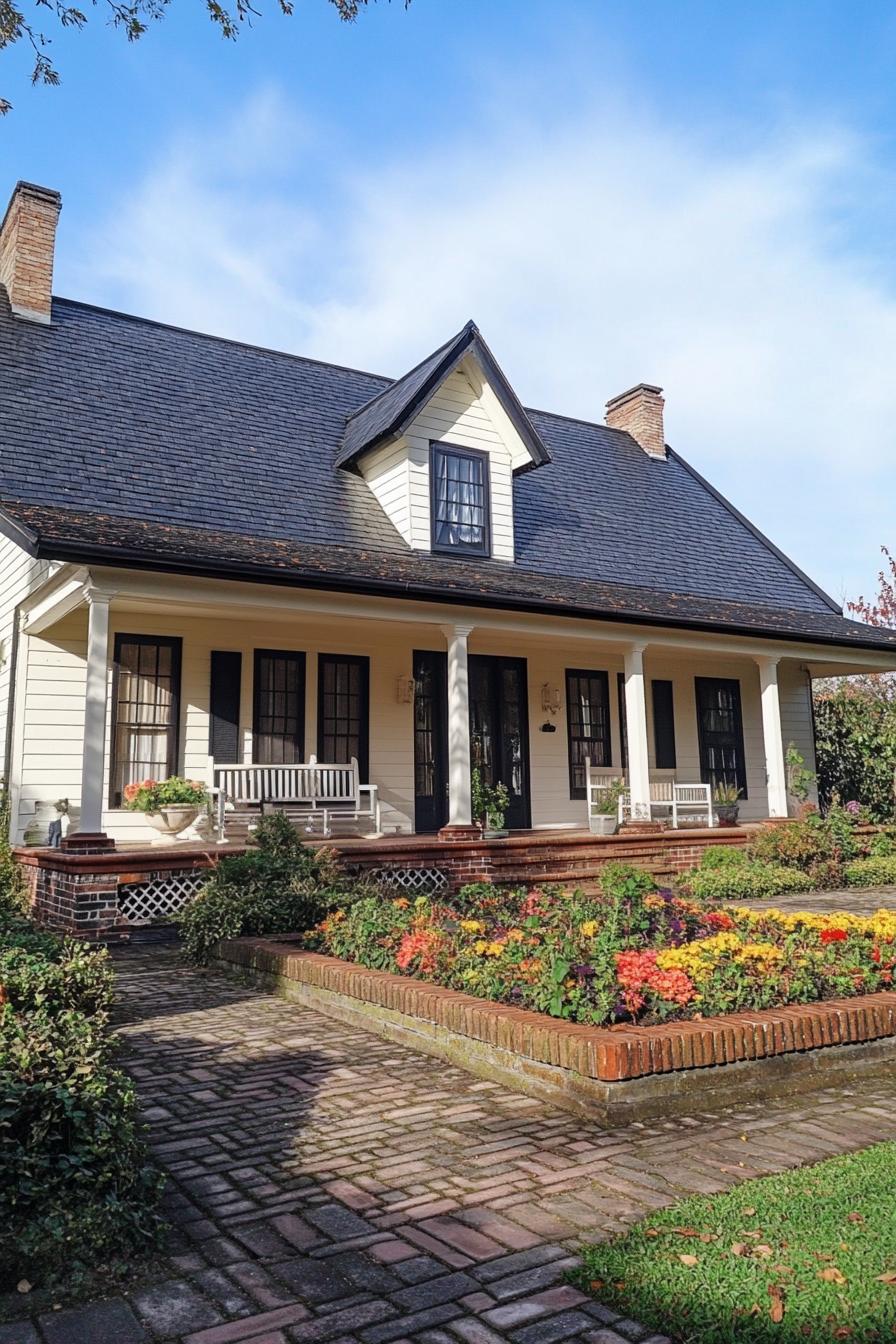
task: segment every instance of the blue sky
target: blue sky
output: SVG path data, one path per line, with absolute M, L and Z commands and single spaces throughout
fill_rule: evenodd
M 373 6 L 355 25 L 343 25 L 326 0 L 298 0 L 292 19 L 267 10 L 235 44 L 221 40 L 197 0 L 174 0 L 167 20 L 130 46 L 95 11 L 87 33 L 58 35 L 52 46 L 64 80 L 60 89 L 29 89 L 25 51 L 0 58 L 0 90 L 15 106 L 0 128 L 8 185 L 21 176 L 63 191 L 55 292 L 384 373 L 400 373 L 474 315 L 525 403 L 599 420 L 607 398 L 640 379 L 666 388 L 668 440 L 838 598 L 874 589 L 881 542 L 896 546 L 896 204 L 896 9 L 884 3 L 662 3 L 658 0 L 422 0 Z

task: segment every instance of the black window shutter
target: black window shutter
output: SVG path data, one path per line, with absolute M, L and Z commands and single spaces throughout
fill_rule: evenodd
M 655 754 L 655 764 L 657 769 L 674 769 L 676 765 L 676 756 L 673 699 L 673 683 L 669 680 L 652 680 L 653 721 Z
M 617 675 L 617 691 L 621 760 L 621 765 L 624 770 L 628 768 L 627 749 L 627 720 L 625 694 L 625 675 L 620 671 Z
M 217 761 L 223 763 L 238 763 L 241 759 L 239 735 L 241 672 L 242 655 L 237 651 L 211 651 L 209 742 L 209 754 Z

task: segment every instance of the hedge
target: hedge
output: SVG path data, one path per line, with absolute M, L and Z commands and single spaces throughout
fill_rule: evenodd
M 19 1279 L 48 1284 L 76 1279 L 103 1262 L 116 1261 L 157 1243 L 162 1223 L 156 1211 L 162 1176 L 148 1162 L 141 1135 L 136 1097 L 130 1080 L 114 1064 L 115 1040 L 108 1023 L 113 981 L 107 953 L 34 931 L 27 923 L 9 916 L 0 919 L 0 1291 L 11 1289 Z
M 896 884 L 896 856 L 873 856 L 856 860 L 846 866 L 846 879 L 849 886 L 866 887 Z

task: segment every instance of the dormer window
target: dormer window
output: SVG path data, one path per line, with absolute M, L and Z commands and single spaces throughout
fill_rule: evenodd
M 462 552 L 488 557 L 491 549 L 490 529 L 489 464 L 488 454 L 477 450 L 439 443 L 430 443 L 432 550 L 442 552 Z

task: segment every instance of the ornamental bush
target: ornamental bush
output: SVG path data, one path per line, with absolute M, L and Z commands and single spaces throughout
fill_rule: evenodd
M 768 863 L 744 862 L 694 870 L 682 880 L 695 899 L 713 902 L 743 899 L 761 899 L 774 897 L 789 891 L 801 891 L 807 888 L 806 876 L 794 869 Z
M 120 1259 L 156 1243 L 161 1225 L 155 1208 L 162 1178 L 147 1160 L 140 1133 L 137 1104 L 130 1081 L 114 1064 L 114 1039 L 108 1027 L 113 978 L 106 953 L 40 933 L 22 921 L 7 919 L 0 931 L 0 1291 L 8 1290 L 22 1277 L 34 1282 L 77 1278 L 99 1262 Z
M 849 886 L 866 887 L 896 884 L 896 855 L 886 855 L 872 856 L 854 861 L 845 867 L 846 879 Z
M 254 835 L 254 848 L 245 854 L 226 857 L 218 862 L 209 880 L 179 916 L 184 956 L 194 964 L 207 964 L 218 941 L 239 936 L 302 932 L 313 927 L 331 910 L 371 891 L 373 884 L 349 880 L 339 871 L 334 851 L 312 848 L 304 844 L 293 825 L 279 812 L 261 819 Z
M 749 858 L 743 847 L 721 846 L 710 846 L 704 850 L 701 856 L 699 867 L 703 870 L 710 870 L 725 869 L 744 866 Z
M 837 888 L 844 882 L 844 864 L 858 856 L 859 845 L 855 832 L 855 818 L 841 806 L 833 805 L 825 817 L 816 812 L 784 825 L 763 827 L 749 846 L 749 857 L 761 863 L 796 869 L 804 875 L 803 889 Z

